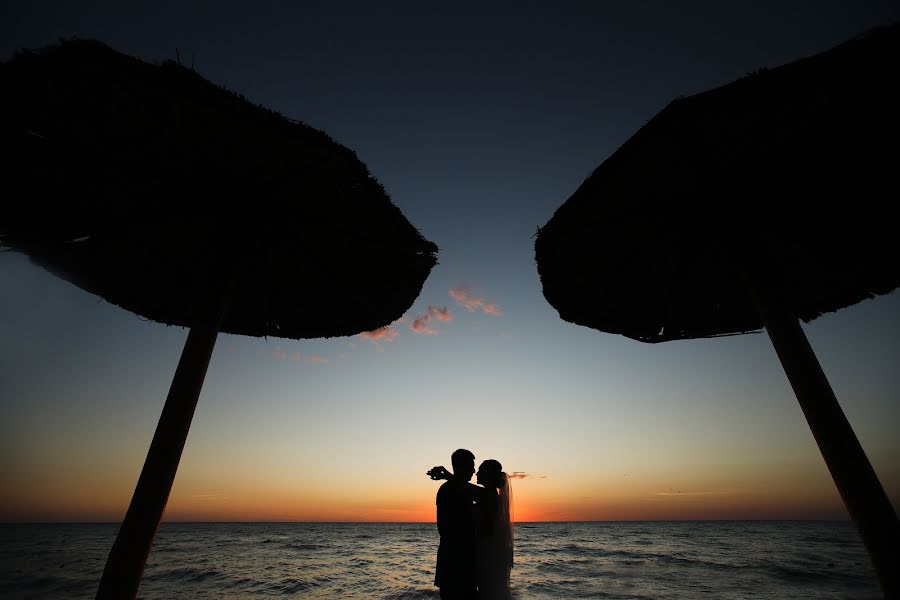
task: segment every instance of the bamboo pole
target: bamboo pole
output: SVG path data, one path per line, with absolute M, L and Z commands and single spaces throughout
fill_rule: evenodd
M 118 600 L 136 597 L 144 568 L 170 493 L 217 336 L 223 320 L 231 288 L 230 281 L 220 292 L 212 295 L 205 309 L 190 330 L 140 476 L 129 507 L 106 563 L 96 596 L 96 600 Z
M 866 455 L 836 399 L 832 389 L 796 317 L 776 289 L 757 280 L 747 282 L 759 313 L 837 488 L 861 536 L 873 563 L 886 599 L 900 600 L 900 522 Z

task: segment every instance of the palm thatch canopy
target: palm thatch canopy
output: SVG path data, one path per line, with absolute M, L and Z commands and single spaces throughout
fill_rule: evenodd
M 34 52 L 22 52 L 0 67 L 4 201 L 0 207 L 0 234 L 4 245 L 28 254 L 34 261 L 84 289 L 145 318 L 162 323 L 189 326 L 196 321 L 197 299 L 230 264 L 242 264 L 221 330 L 233 334 L 303 338 L 349 335 L 383 326 L 400 317 L 414 301 L 436 260 L 437 247 L 425 239 L 406 219 L 356 155 L 320 131 L 253 104 L 172 61 L 154 65 L 120 53 L 96 41 L 69 41 Z
M 760 273 L 780 287 L 794 313 L 805 322 L 878 294 L 888 293 L 900 284 L 896 221 L 887 217 L 887 207 L 896 203 L 900 142 L 900 26 L 877 29 L 825 52 L 774 69 L 759 71 L 723 87 L 672 102 L 603 163 L 558 210 L 539 234 L 534 248 L 545 297 L 564 320 L 649 343 L 756 331 L 763 326 L 742 278 Z

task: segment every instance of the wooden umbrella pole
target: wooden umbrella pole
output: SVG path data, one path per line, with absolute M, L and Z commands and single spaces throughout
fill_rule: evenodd
M 168 499 L 218 333 L 223 320 L 231 288 L 230 280 L 209 302 L 189 333 L 139 479 L 128 510 L 107 560 L 96 596 L 97 600 L 136 598 L 141 576 Z
M 854 522 L 871 557 L 886 599 L 900 599 L 900 522 L 867 457 L 835 397 L 832 389 L 796 317 L 776 291 L 757 280 L 748 282 L 760 315 L 838 490 Z

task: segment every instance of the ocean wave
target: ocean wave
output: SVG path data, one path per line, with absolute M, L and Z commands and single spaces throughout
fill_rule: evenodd
M 874 576 L 874 573 L 867 573 L 863 572 L 853 573 L 838 568 L 831 562 L 832 566 L 822 565 L 816 568 L 800 568 L 788 565 L 771 563 L 765 566 L 764 571 L 772 577 L 784 580 L 794 584 L 804 584 L 808 583 L 827 584 L 857 580 L 865 581 L 868 577 Z
M 414 600 L 439 598 L 440 594 L 439 589 L 433 586 L 428 588 L 422 587 L 411 587 L 394 590 L 385 595 L 381 596 L 381 600 Z
M 608 548 L 600 548 L 570 544 L 566 544 L 561 546 L 552 546 L 544 549 L 543 552 L 553 554 L 565 554 L 588 558 L 618 558 L 632 560 L 653 560 L 659 557 L 660 554 L 648 552 L 622 549 Z
M 231 578 L 227 581 L 222 582 L 221 587 L 223 589 L 229 590 L 260 591 L 264 590 L 268 587 L 269 582 L 249 577 L 240 577 L 236 578 Z
M 224 573 L 214 569 L 210 569 L 191 567 L 177 567 L 157 570 L 151 570 L 143 575 L 143 579 L 151 581 L 158 580 L 176 582 L 202 582 L 211 579 L 223 579 L 226 577 Z
M 659 555 L 656 559 L 665 564 L 680 565 L 713 569 L 730 570 L 747 568 L 749 565 L 742 563 L 727 563 L 709 560 L 696 557 L 690 557 L 675 555 Z
M 631 592 L 619 589 L 610 590 L 598 589 L 586 589 L 585 580 L 563 580 L 550 582 L 533 582 L 513 590 L 513 597 L 522 599 L 538 597 L 543 598 L 589 598 L 627 600 L 658 600 L 653 596 L 647 595 L 640 592 Z
M 309 590 L 318 586 L 319 584 L 314 581 L 292 578 L 269 584 L 267 587 L 270 590 L 275 591 L 286 595 L 293 594 Z
M 320 550 L 328 548 L 326 545 L 314 543 L 289 543 L 284 545 L 281 547 L 285 549 L 296 550 Z
M 720 598 L 878 598 L 878 584 L 864 548 L 850 524 L 785 523 L 719 524 L 710 522 L 697 525 L 680 523 L 605 523 L 531 524 L 517 527 L 516 563 L 512 573 L 513 598 L 523 599 L 595 598 L 693 600 L 699 597 Z M 433 525 L 361 524 L 180 524 L 165 527 L 150 557 L 139 595 L 146 600 L 218 600 L 225 598 L 260 600 L 271 597 L 364 600 L 437 600 L 440 592 L 432 585 L 438 537 Z M 102 526 L 71 527 L 38 525 L 0 528 L 0 597 L 5 599 L 71 600 L 93 596 L 116 529 Z M 796 543 L 800 538 L 821 540 L 813 546 Z

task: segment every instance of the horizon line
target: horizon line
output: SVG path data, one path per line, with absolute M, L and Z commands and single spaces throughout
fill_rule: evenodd
M 852 522 L 849 518 L 702 518 L 698 519 L 621 519 L 514 521 L 514 524 L 558 524 L 581 523 L 658 523 L 741 522 Z M 436 525 L 436 521 L 377 521 L 373 520 L 361 521 L 326 520 L 163 520 L 160 525 L 167 524 L 274 524 L 278 523 L 293 524 L 426 524 Z M 0 525 L 121 525 L 122 521 L 12 521 L 0 520 Z

